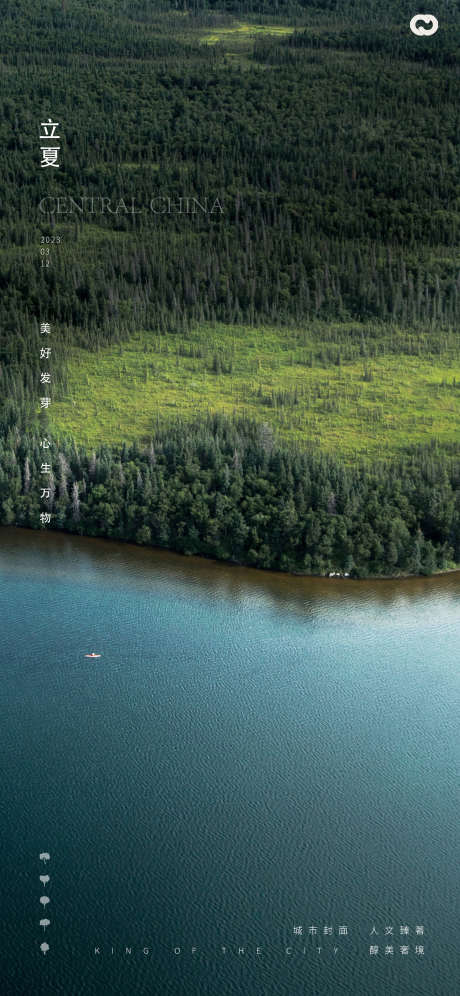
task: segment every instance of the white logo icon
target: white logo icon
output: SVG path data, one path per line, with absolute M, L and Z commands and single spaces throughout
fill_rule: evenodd
M 44 942 L 40 945 L 40 949 L 43 953 L 45 956 L 49 949 L 49 945 L 45 942 Z
M 39 922 L 40 922 L 40 926 L 42 926 L 45 932 L 47 926 L 51 925 L 50 924 L 50 920 L 46 918 L 42 918 Z
M 418 36 L 429 36 L 434 34 L 437 32 L 439 25 L 437 18 L 431 14 L 417 14 L 410 20 L 410 29 L 412 33 Z
M 47 852 L 42 852 L 41 854 L 40 852 L 39 859 L 41 860 L 46 864 L 47 861 L 50 860 L 50 854 Z
M 46 906 L 50 901 L 49 897 L 45 896 L 41 896 L 40 899 L 40 903 L 44 906 Z
M 40 882 L 44 885 L 46 885 L 50 880 L 50 876 L 48 875 L 41 875 L 40 877 L 39 875 Z

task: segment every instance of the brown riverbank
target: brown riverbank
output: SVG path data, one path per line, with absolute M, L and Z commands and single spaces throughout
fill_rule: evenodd
M 165 550 L 97 538 L 80 537 L 55 531 L 37 531 L 12 527 L 0 527 L 0 553 L 13 572 L 20 568 L 22 556 L 33 551 L 42 572 L 44 565 L 54 578 L 61 571 L 68 577 L 70 563 L 75 562 L 76 573 L 86 572 L 87 574 L 125 570 L 127 582 L 133 581 L 144 586 L 153 574 L 176 578 L 207 590 L 216 588 L 236 597 L 243 592 L 270 597 L 281 603 L 301 604 L 324 599 L 335 601 L 375 598 L 380 601 L 389 602 L 403 598 L 417 598 L 426 593 L 460 594 L 460 571 L 447 571 L 427 577 L 371 578 L 359 580 L 286 574 L 235 565 L 194 556 L 189 557 Z

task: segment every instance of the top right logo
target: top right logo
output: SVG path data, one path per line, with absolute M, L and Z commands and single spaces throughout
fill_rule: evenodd
M 431 14 L 415 14 L 410 21 L 410 29 L 412 33 L 418 36 L 429 36 L 434 34 L 437 32 L 439 25 L 437 18 Z

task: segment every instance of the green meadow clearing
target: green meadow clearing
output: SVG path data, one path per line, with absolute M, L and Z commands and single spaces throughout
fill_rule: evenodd
M 217 27 L 213 28 L 211 32 L 201 35 L 200 41 L 207 45 L 235 43 L 240 46 L 259 36 L 285 37 L 294 32 L 295 28 L 285 25 L 266 24 L 264 25 L 246 22 L 234 22 L 229 26 Z
M 272 425 L 283 438 L 312 443 L 351 462 L 355 459 L 378 459 L 413 445 L 437 440 L 440 444 L 456 442 L 460 437 L 460 358 L 448 350 L 435 357 L 385 350 L 385 339 L 379 343 L 379 354 L 347 357 L 345 330 L 339 323 L 327 327 L 330 346 L 324 344 L 325 331 L 319 322 L 314 331 L 217 325 L 198 327 L 187 335 L 140 332 L 122 345 L 99 349 L 96 354 L 75 347 L 68 357 L 66 384 L 53 401 L 50 424 L 57 434 L 72 436 L 88 446 L 148 440 L 157 424 L 176 416 L 191 418 L 207 412 L 245 415 Z M 345 329 L 355 344 L 361 328 L 355 323 Z

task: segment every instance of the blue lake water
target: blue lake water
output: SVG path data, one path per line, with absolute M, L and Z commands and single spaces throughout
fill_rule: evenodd
M 375 583 L 281 577 L 122 545 L 3 528 L 0 532 L 0 597 L 2 628 L 2 832 L 4 912 L 1 994 L 178 994 L 185 996 L 453 996 L 460 991 L 458 941 L 460 832 L 459 828 L 460 576 Z M 93 649 L 103 656 L 95 661 L 84 657 Z M 41 852 L 51 853 L 46 866 L 38 859 Z

